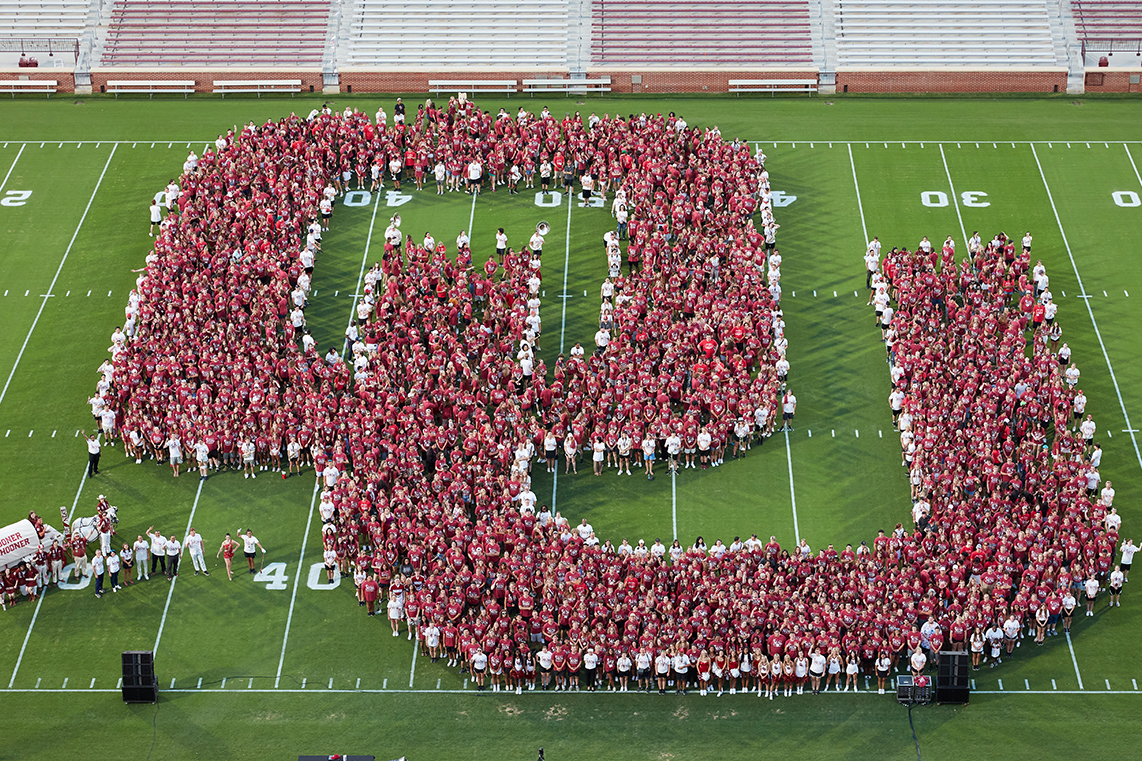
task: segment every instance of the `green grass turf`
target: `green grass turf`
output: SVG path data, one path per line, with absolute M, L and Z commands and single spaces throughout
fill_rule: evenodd
M 292 753 L 347 751 L 418 758 L 448 750 L 466 757 L 526 757 L 543 744 L 552 759 L 591 756 L 661 759 L 717 753 L 750 758 L 795 753 L 824 758 L 909 758 L 914 751 L 904 709 L 889 699 L 865 695 L 777 701 L 588 695 L 484 696 L 419 692 L 463 688 L 463 676 L 420 659 L 413 670 L 412 645 L 354 607 L 347 579 L 334 590 L 311 590 L 306 581 L 320 554 L 315 528 L 305 531 L 314 493 L 311 478 L 244 480 L 225 474 L 204 484 L 150 463 L 138 466 L 105 449 L 103 476 L 78 490 L 85 457 L 75 429 L 92 424 L 84 403 L 150 240 L 143 235 L 148 201 L 180 167 L 189 139 L 197 146 L 231 124 L 307 111 L 318 99 L 139 100 L 92 97 L 0 103 L 0 179 L 25 140 L 29 142 L 2 190 L 33 190 L 26 206 L 0 206 L 0 292 L 0 378 L 21 362 L 0 407 L 1 521 L 14 521 L 31 508 L 58 524 L 58 505 L 89 515 L 98 492 L 122 507 L 122 530 L 129 540 L 151 524 L 182 534 L 190 520 L 215 549 L 222 533 L 251 524 L 287 577 L 283 590 L 269 590 L 241 574 L 228 583 L 219 566 L 209 580 L 184 574 L 171 595 L 157 650 L 162 699 L 160 706 L 122 706 L 115 688 L 120 650 L 154 648 L 170 586 L 156 579 L 97 601 L 88 590 L 50 592 L 23 647 L 35 607 L 22 604 L 0 616 L 0 690 L 24 653 L 12 687 L 32 691 L 4 696 L 14 709 L 0 719 L 16 758 L 44 758 L 64 752 L 145 757 L 154 738 L 153 758 L 221 757 L 288 758 Z M 683 542 L 757 532 L 795 540 L 789 473 L 792 467 L 799 532 L 815 547 L 869 538 L 907 518 L 907 490 L 886 407 L 887 371 L 862 289 L 864 235 L 853 178 L 855 167 L 867 230 L 890 246 L 962 236 L 956 207 L 922 207 L 921 191 L 983 191 L 991 207 L 960 208 L 966 233 L 1031 230 L 1063 305 L 1059 315 L 1105 439 L 1104 475 L 1114 480 L 1130 537 L 1142 480 L 1116 393 L 1030 146 L 975 141 L 1072 140 L 1035 146 L 1126 406 L 1138 423 L 1142 366 L 1135 330 L 1142 291 L 1132 245 L 1142 210 L 1114 206 L 1112 191 L 1142 189 L 1121 141 L 1136 139 L 1140 106 L 1122 99 L 1061 99 L 731 98 L 679 96 L 546 101 L 553 111 L 678 111 L 694 124 L 719 124 L 725 136 L 797 142 L 765 146 L 774 187 L 798 198 L 778 213 L 793 386 L 800 400 L 796 430 L 715 471 L 685 471 L 676 482 L 613 475 L 537 476 L 536 493 L 576 522 L 584 516 L 608 539 L 672 537 L 675 514 Z M 1074 647 L 1087 694 L 1051 695 L 1079 688 L 1070 651 L 1059 639 L 976 676 L 978 690 L 968 708 L 925 708 L 915 713 L 925 758 L 1050 753 L 1064 757 L 1119 754 L 1132 744 L 1133 695 L 1104 695 L 1105 687 L 1132 692 L 1141 660 L 1131 646 L 1139 616 L 1128 594 L 1125 608 L 1076 621 Z M 318 268 L 310 324 L 321 346 L 340 345 L 363 260 L 375 261 L 390 214 L 400 212 L 407 233 L 432 232 L 451 247 L 458 231 L 471 225 L 476 262 L 481 264 L 500 225 L 518 245 L 542 218 L 552 225 L 545 249 L 542 354 L 550 364 L 561 343 L 590 342 L 605 262 L 600 248 L 607 210 L 535 206 L 533 194 L 435 197 L 429 189 L 400 206 L 338 207 Z M 21 349 L 57 269 L 61 274 L 21 355 Z M 537 108 L 544 102 L 515 98 L 483 105 Z M 372 112 L 381 97 L 336 97 Z M 1078 713 L 1091 723 L 1079 734 L 1067 720 Z M 943 147 L 898 141 L 968 141 Z

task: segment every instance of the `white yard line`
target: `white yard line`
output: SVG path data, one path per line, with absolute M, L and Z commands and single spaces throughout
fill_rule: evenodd
M 868 235 L 863 207 L 855 165 L 851 144 L 852 143 L 848 143 L 848 151 L 851 165 L 855 191 L 858 204 L 858 209 L 864 237 L 866 243 L 870 240 Z
M 170 586 L 164 607 L 160 623 L 152 653 L 158 652 L 159 644 L 163 632 L 175 586 L 178 580 L 177 574 L 170 582 Z M 184 539 L 193 523 L 193 520 L 205 481 L 199 480 L 198 488 L 196 494 L 188 520 L 186 528 L 182 535 Z M 179 563 L 181 567 L 181 556 Z
M 562 311 L 559 353 L 563 354 L 565 343 L 565 335 L 567 296 L 568 293 L 567 288 L 569 273 L 569 261 L 571 237 L 570 231 L 571 223 L 571 214 L 574 203 L 574 194 L 568 193 L 568 206 L 566 230 L 564 271 L 562 295 Z
M 573 206 L 573 194 L 569 194 L 565 244 L 565 255 L 563 285 L 561 296 L 562 305 L 559 353 L 563 353 L 565 344 L 566 310 L 568 297 L 567 287 L 569 274 L 570 236 L 571 210 Z M 553 476 L 551 504 L 551 513 L 556 513 L 557 497 L 558 466 Z
M 1084 302 L 1108 369 L 1109 374 L 1117 396 L 1126 426 L 1126 431 L 1130 436 L 1139 466 L 1142 468 L 1142 452 L 1139 448 L 1134 429 L 1129 417 L 1105 344 L 1103 340 L 1081 277 L 1064 229 L 1048 183 L 1034 145 L 1030 146 L 1058 226 L 1080 290 L 1080 297 Z
M 1066 637 L 1067 642 L 1075 672 L 1078 684 L 1080 690 L 1085 690 L 1077 661 L 1070 634 L 1069 632 L 1064 632 Z
M 671 485 L 672 507 L 672 521 L 673 539 L 678 540 L 677 502 L 676 495 L 676 481 L 677 475 L 676 470 L 671 470 Z
M 474 216 L 476 204 L 476 201 L 479 196 L 477 193 L 473 193 L 471 209 L 470 214 L 469 224 L 467 230 L 469 237 L 471 237 L 474 223 Z
M 295 578 L 281 651 L 274 684 L 276 690 L 280 682 L 288 640 L 296 599 L 297 592 L 304 568 L 304 558 L 311 525 L 314 507 L 320 486 L 320 480 L 315 479 L 315 483 L 301 549 L 298 562 L 298 569 Z
M 796 543 L 800 543 L 799 525 L 798 519 L 793 475 L 791 450 L 788 433 L 787 429 L 784 433 L 787 455 L 789 482 L 793 521 Z
M 10 177 L 26 146 L 26 145 L 22 145 L 4 178 L 0 183 L 0 191 L 3 191 Z
M 940 149 L 941 156 L 951 191 L 952 199 L 959 223 L 963 242 L 966 250 L 968 240 L 960 209 L 960 202 L 954 186 L 948 165 L 945 152 L 942 143 Z
M 34 612 L 24 639 L 11 677 L 7 688 L 11 689 L 18 673 L 20 666 L 41 606 L 46 596 L 46 589 L 43 595 L 42 593 L 37 602 Z M 74 514 L 81 494 L 87 479 L 87 466 L 85 465 L 79 486 L 77 490 L 69 516 L 69 524 Z
M 419 647 L 419 641 L 414 633 L 414 641 L 412 662 L 410 671 L 409 688 L 413 688 L 417 658 Z
M 347 325 L 351 325 L 356 318 L 356 308 L 360 297 L 363 278 L 367 265 L 373 232 L 381 194 L 377 192 L 374 206 L 358 279 L 354 292 L 349 323 Z M 343 358 L 348 350 L 348 337 L 346 337 L 342 353 Z
M 111 151 L 87 205 L 63 256 L 51 283 L 42 299 L 40 307 L 17 356 L 12 369 L 0 393 L 0 403 L 1 405 L 34 330 L 66 262 L 94 200 L 117 148 L 115 145 Z

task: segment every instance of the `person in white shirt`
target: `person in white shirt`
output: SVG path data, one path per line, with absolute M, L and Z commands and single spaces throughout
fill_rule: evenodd
M 1112 571 L 1109 577 L 1110 607 L 1120 607 L 1120 597 L 1123 585 L 1125 581 L 1125 575 L 1120 565 L 1116 565 L 1114 571 Z
M 1138 552 L 1139 546 L 1135 545 L 1132 539 L 1128 539 L 1122 546 L 1120 567 L 1124 575 L 1124 583 L 1128 581 L 1128 575 L 1134 555 Z
M 783 424 L 782 431 L 793 430 L 792 426 L 797 404 L 797 398 L 791 391 L 787 390 L 782 399 Z
M 89 435 L 84 431 L 81 432 L 85 439 L 89 456 L 87 475 L 88 479 L 99 473 L 98 467 L 101 454 L 101 443 L 99 440 L 100 432 L 93 435 Z
M 151 556 L 150 573 L 148 576 L 155 573 L 157 566 L 162 574 L 166 575 L 167 571 L 166 560 L 166 548 L 167 540 L 151 526 L 147 529 L 147 534 L 150 539 L 150 550 Z
M 323 558 L 324 566 L 327 576 L 327 580 L 330 584 L 334 583 L 338 568 L 338 558 L 337 553 L 332 544 L 330 543 L 325 545 L 323 552 Z
M 658 560 L 662 559 L 666 552 L 666 548 L 659 538 L 656 538 L 654 543 L 649 550 L 652 557 Z
M 1094 617 L 1094 608 L 1098 592 L 1100 588 L 1100 584 L 1096 577 L 1092 574 L 1083 584 L 1086 601 L 1086 616 L 1090 617 Z
M 995 668 L 996 665 L 1002 663 L 1001 656 L 1001 648 L 1004 638 L 1004 632 L 997 619 L 986 631 L 984 636 L 990 648 L 990 668 Z
M 1093 420 L 1093 416 L 1088 414 L 1083 422 L 1079 425 L 1079 431 L 1084 441 L 1084 447 L 1090 447 L 1097 429 L 1097 425 Z
M 600 328 L 596 333 L 594 337 L 598 352 L 600 355 L 604 354 L 609 343 L 610 337 L 609 331 Z
M 1107 480 L 1103 488 L 1100 493 L 1100 498 L 1103 504 L 1108 508 L 1112 507 L 1116 491 L 1112 487 L 1112 481 Z
M 243 544 L 244 554 L 248 564 L 249 574 L 256 574 L 254 561 L 256 548 L 261 550 L 264 557 L 266 551 L 257 538 L 252 534 L 252 530 L 249 529 L 242 535 L 239 529 L 239 537 Z
M 927 663 L 927 657 L 924 653 L 921 648 L 916 648 L 911 655 L 909 661 L 913 677 L 918 677 L 922 675 Z
M 197 533 L 193 526 L 191 527 L 184 541 L 184 547 L 187 551 L 191 559 L 194 571 L 194 575 L 198 575 L 200 571 L 205 575 L 209 576 L 204 557 L 204 541 L 202 536 Z
M 172 580 L 178 576 L 178 569 L 182 551 L 182 544 L 178 541 L 177 536 L 172 534 L 167 540 L 166 546 L 167 564 L 167 574 L 168 580 Z
M 149 580 L 150 574 L 147 565 L 147 561 L 150 545 L 140 534 L 132 547 L 135 558 L 135 566 L 140 570 L 138 571 L 140 580 Z

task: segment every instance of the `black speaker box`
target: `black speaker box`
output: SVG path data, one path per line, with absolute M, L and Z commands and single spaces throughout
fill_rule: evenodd
M 122 654 L 122 694 L 124 702 L 131 703 L 148 702 L 153 703 L 157 701 L 157 679 L 154 672 L 153 657 L 153 651 L 127 651 Z

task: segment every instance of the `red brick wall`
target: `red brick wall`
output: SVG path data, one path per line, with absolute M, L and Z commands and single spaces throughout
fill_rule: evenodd
M 1091 68 L 1087 70 L 1085 90 L 1089 93 L 1111 92 L 1118 93 L 1142 93 L 1142 84 L 1130 84 L 1130 76 L 1139 76 L 1142 72 L 1138 70 L 1125 71 Z M 1101 84 L 1098 77 L 1101 73 Z
M 47 69 L 37 68 L 20 68 L 15 71 L 6 71 L 0 74 L 0 82 L 11 80 L 19 80 L 24 77 L 37 81 L 56 81 L 57 92 L 64 93 L 74 93 L 74 77 L 73 72 L 56 68 Z M 38 97 L 44 97 L 42 93 Z
M 1054 92 L 1057 85 L 1058 92 L 1066 92 L 1067 75 L 1065 71 L 1017 71 L 995 70 L 965 71 L 886 71 L 836 72 L 836 90 L 841 93 L 847 85 L 849 92 L 870 93 L 975 92 Z
M 175 69 L 168 71 L 141 70 L 107 68 L 91 72 L 92 92 L 99 93 L 109 80 L 117 81 L 128 80 L 159 81 L 196 81 L 195 92 L 210 93 L 213 89 L 213 80 L 267 80 L 298 79 L 302 81 L 302 91 L 307 92 L 312 85 L 314 91 L 320 93 L 323 86 L 323 78 L 320 72 L 280 69 L 228 71 L 195 71 L 187 69 Z

